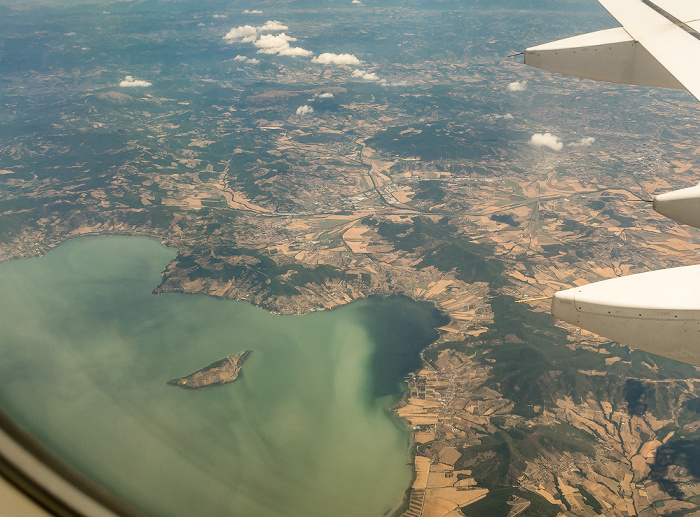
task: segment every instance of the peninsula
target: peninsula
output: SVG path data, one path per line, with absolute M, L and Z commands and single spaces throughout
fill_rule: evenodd
M 243 363 L 251 352 L 250 350 L 246 350 L 238 354 L 228 356 L 221 360 L 215 362 L 187 376 L 170 380 L 167 384 L 181 387 L 187 389 L 201 389 L 213 386 L 222 385 L 232 382 L 238 379 Z

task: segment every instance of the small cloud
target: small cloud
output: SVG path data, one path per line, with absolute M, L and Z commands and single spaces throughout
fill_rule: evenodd
M 278 34 L 263 34 L 258 37 L 259 33 L 264 32 L 276 32 L 287 29 L 287 26 L 278 21 L 268 20 L 264 25 L 255 27 L 250 25 L 240 26 L 232 29 L 224 36 L 224 40 L 251 43 L 258 48 L 258 53 L 296 57 L 306 57 L 314 54 L 310 51 L 299 47 L 291 47 L 289 41 L 296 41 L 296 38 L 289 36 L 282 32 Z M 233 58 L 242 61 L 244 60 Z
M 360 5 L 365 5 L 359 0 L 352 0 L 351 4 Z
M 278 51 L 278 55 L 282 56 L 299 57 L 308 57 L 314 53 L 304 48 L 298 47 L 288 47 Z
M 289 27 L 285 25 L 278 21 L 269 20 L 257 29 L 262 32 L 277 32 L 281 31 L 288 30 Z
M 119 84 L 120 87 L 148 87 L 152 85 L 152 83 L 147 81 L 135 79 L 133 76 L 127 75 L 124 80 L 122 80 Z
M 358 65 L 362 62 L 353 54 L 347 54 L 323 53 L 313 58 L 312 62 L 326 65 L 330 64 L 339 65 Z
M 592 145 L 595 141 L 595 138 L 591 137 L 584 137 L 577 141 L 568 143 L 567 145 L 573 147 L 588 147 Z
M 266 34 L 261 36 L 254 42 L 254 46 L 259 48 L 258 53 L 271 54 L 276 54 L 284 56 L 299 57 L 312 55 L 311 51 L 298 47 L 291 47 L 289 44 L 290 41 L 296 41 L 296 38 L 288 36 L 284 33 L 277 34 L 279 35 Z
M 403 86 L 407 86 L 409 85 L 408 81 L 389 81 L 383 78 L 378 80 L 378 83 L 383 86 L 394 87 Z M 369 80 L 377 80 L 375 79 L 366 79 Z M 375 75 L 376 77 L 376 74 L 372 74 L 370 75 Z
M 242 12 L 245 14 L 261 14 L 264 13 L 260 10 L 251 10 L 247 9 Z
M 312 97 L 308 99 L 308 102 L 312 102 L 316 101 L 320 99 L 321 100 L 334 98 L 334 94 L 330 93 L 331 92 L 320 93 L 315 93 Z
M 313 107 L 312 107 L 308 105 L 303 105 L 298 107 L 296 111 L 296 115 L 303 116 L 313 113 L 314 111 Z
M 74 32 L 69 32 L 65 33 L 65 36 L 74 36 L 77 34 Z
M 254 46 L 262 50 L 258 52 L 269 53 L 277 53 L 282 50 L 289 47 L 289 41 L 296 41 L 296 38 L 288 36 L 284 33 L 278 35 L 266 34 L 261 36 L 254 42 Z
M 532 136 L 530 141 L 531 145 L 538 147 L 547 147 L 553 150 L 558 151 L 563 148 L 563 144 L 559 138 L 547 132 L 548 133 L 541 134 L 537 133 Z
M 221 18 L 227 18 L 228 16 L 224 14 L 214 14 L 213 17 L 214 18 L 218 19 Z
M 233 58 L 234 61 L 244 63 L 242 62 L 246 62 L 252 64 L 256 64 L 260 63 L 260 60 L 255 58 L 249 58 L 245 56 L 239 55 L 238 55 Z
M 496 119 L 501 119 L 510 120 L 514 119 L 514 117 L 511 113 L 507 113 L 504 115 L 496 114 L 492 116 Z
M 238 40 L 241 41 L 251 41 L 257 34 L 257 29 L 250 25 L 244 25 L 246 26 L 241 26 L 231 29 L 224 37 L 225 40 L 232 41 Z
M 517 80 L 507 85 L 507 90 L 511 92 L 525 91 L 527 88 L 527 80 L 521 81 L 517 81 Z
M 372 82 L 374 81 L 378 81 L 379 79 L 376 73 L 372 73 L 357 69 L 352 73 L 352 77 L 360 79 L 364 81 L 368 81 Z

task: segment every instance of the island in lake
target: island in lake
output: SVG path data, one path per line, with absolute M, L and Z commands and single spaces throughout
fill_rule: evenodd
M 226 384 L 237 380 L 240 374 L 243 363 L 251 352 L 250 350 L 246 350 L 238 354 L 228 356 L 221 360 L 215 362 L 187 376 L 168 381 L 167 384 L 177 386 L 188 389 L 201 389 L 213 386 Z

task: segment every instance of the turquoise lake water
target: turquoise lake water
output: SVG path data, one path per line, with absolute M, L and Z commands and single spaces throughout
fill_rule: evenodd
M 153 239 L 111 236 L 80 239 L 64 243 L 44 256 L 0 264 L 0 408 L 72 464 L 152 515 L 317 516 L 381 516 L 399 502 L 410 481 L 407 430 L 386 411 L 401 392 L 400 378 L 420 364 L 418 352 L 438 336 L 434 328 L 446 322 L 432 306 L 401 297 L 368 299 L 331 311 L 299 316 L 277 316 L 240 302 L 176 293 L 154 296 L 151 291 L 160 283 L 160 273 L 176 253 Z M 240 380 L 221 387 L 192 391 L 166 385 L 168 380 L 191 373 L 226 356 L 250 349 Z

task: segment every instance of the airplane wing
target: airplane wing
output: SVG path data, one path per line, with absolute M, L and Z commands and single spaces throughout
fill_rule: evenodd
M 539 68 L 574 76 L 619 83 L 687 89 L 696 99 L 700 100 L 700 45 L 700 2 L 693 0 L 598 0 L 621 24 L 621 28 L 599 31 L 530 48 L 525 51 L 525 63 Z
M 695 365 L 700 367 L 700 265 L 695 265 L 648 272 L 605 280 L 557 292 L 552 299 L 552 314 L 557 318 L 615 341 L 658 355 Z
M 700 0 L 598 0 L 621 23 L 622 27 L 585 34 L 529 48 L 523 53 L 526 64 L 551 71 L 589 79 L 646 86 L 686 89 L 699 101 L 700 94 Z M 616 341 L 659 355 L 700 366 L 700 265 L 649 272 L 611 279 L 557 292 L 552 299 L 552 314 L 557 318 Z M 700 228 L 700 185 L 662 194 L 654 197 L 654 210 L 674 220 Z

